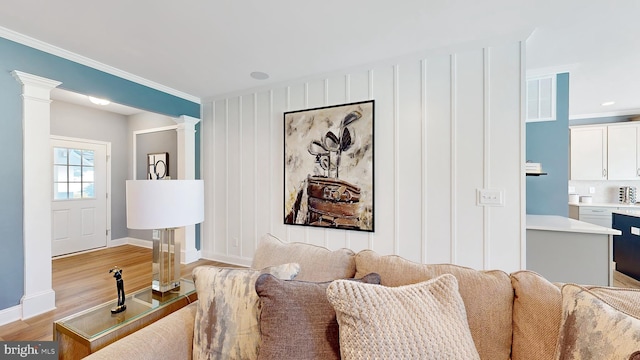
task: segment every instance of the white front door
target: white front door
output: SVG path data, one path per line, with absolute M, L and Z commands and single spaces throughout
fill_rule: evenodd
M 53 174 L 52 184 L 53 188 L 52 205 L 52 257 L 106 246 L 108 241 L 107 226 L 107 158 L 108 144 L 81 140 L 60 139 L 51 137 L 51 147 Z

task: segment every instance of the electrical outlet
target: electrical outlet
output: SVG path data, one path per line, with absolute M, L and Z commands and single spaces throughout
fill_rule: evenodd
M 239 241 L 237 237 L 235 237 L 231 240 L 233 240 L 233 247 L 238 247 L 239 245 Z
M 576 193 L 576 189 L 575 186 L 569 186 L 568 189 L 568 193 L 570 194 L 574 194 Z
M 477 204 L 481 206 L 504 206 L 504 191 L 495 189 L 477 189 Z
M 589 194 L 595 194 L 596 192 L 595 187 L 589 187 Z

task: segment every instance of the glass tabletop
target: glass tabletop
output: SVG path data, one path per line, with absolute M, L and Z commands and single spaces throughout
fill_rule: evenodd
M 146 314 L 168 305 L 178 300 L 195 293 L 195 287 L 192 281 L 185 279 L 180 279 L 180 288 L 160 296 L 152 291 L 151 287 L 140 290 L 130 294 L 125 297 L 126 310 L 120 313 L 115 314 L 111 314 L 111 309 L 117 307 L 117 300 L 112 301 L 81 312 L 56 321 L 56 323 L 61 325 L 83 337 L 89 339 L 96 337 L 113 329 L 137 319 Z

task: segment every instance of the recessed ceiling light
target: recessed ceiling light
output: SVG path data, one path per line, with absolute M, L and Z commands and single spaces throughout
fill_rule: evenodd
M 609 101 L 601 103 L 601 106 L 610 106 L 615 104 L 615 101 Z
M 109 100 L 97 98 L 96 97 L 88 96 L 89 100 L 93 103 L 97 105 L 107 105 L 111 102 Z
M 269 78 L 269 76 L 267 73 L 256 71 L 252 72 L 251 71 L 250 75 L 253 79 L 260 80 L 265 80 Z

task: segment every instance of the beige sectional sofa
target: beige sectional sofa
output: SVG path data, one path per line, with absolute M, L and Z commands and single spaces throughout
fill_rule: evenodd
M 453 274 L 463 303 L 469 330 L 480 360 L 606 359 L 640 359 L 640 319 L 640 292 L 636 290 L 556 284 L 552 284 L 534 272 L 521 271 L 510 274 L 498 270 L 481 271 L 449 264 L 418 264 L 396 256 L 382 256 L 368 249 L 357 253 L 347 249 L 333 251 L 304 243 L 285 243 L 271 236 L 265 236 L 260 242 L 251 268 L 260 269 L 285 263 L 299 263 L 300 269 L 295 281 L 323 282 L 346 278 L 361 278 L 368 274 L 377 273 L 381 285 L 388 288 L 403 288 L 413 284 L 433 282 L 444 274 Z M 201 331 L 196 319 L 203 304 L 199 288 L 200 300 L 90 355 L 87 359 L 191 359 L 194 353 L 194 330 Z M 361 358 L 377 358 L 368 355 Z M 340 337 L 340 346 L 345 345 Z M 421 358 L 430 358 L 426 353 Z M 367 284 L 358 286 L 379 286 Z

